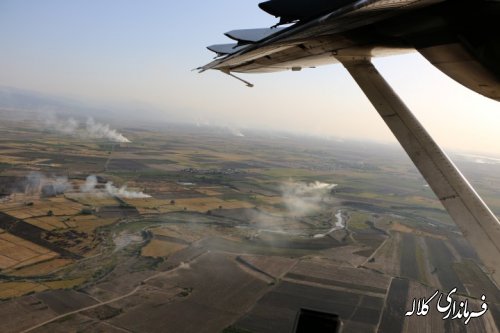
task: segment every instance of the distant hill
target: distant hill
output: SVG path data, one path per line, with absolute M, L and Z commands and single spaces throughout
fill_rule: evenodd
M 126 123 L 145 122 L 150 121 L 153 123 L 167 119 L 168 113 L 145 104 L 131 102 L 109 103 L 79 100 L 75 98 L 71 98 L 10 87 L 0 86 L 0 110 L 9 111 L 49 112 L 64 116 L 68 116 L 80 118 L 92 117 L 116 124 L 125 125 Z M 173 120 L 175 117 L 168 117 Z
M 30 110 L 51 108 L 49 109 L 63 109 L 69 106 L 58 98 L 43 94 L 14 88 L 4 87 L 0 87 L 0 108 L 11 109 Z

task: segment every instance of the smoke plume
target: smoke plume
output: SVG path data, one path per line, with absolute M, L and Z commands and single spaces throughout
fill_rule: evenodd
M 283 201 L 290 215 L 295 216 L 305 216 L 319 209 L 319 205 L 321 202 L 337 185 L 318 182 L 317 181 L 313 183 L 308 183 L 288 182 L 282 185 L 281 188 Z
M 50 130 L 60 133 L 68 135 L 76 135 L 77 131 L 79 127 L 79 123 L 73 118 L 63 119 L 59 119 L 52 114 L 48 114 L 44 120 L 45 127 Z
M 109 125 L 96 122 L 93 118 L 88 118 L 85 123 L 81 123 L 73 118 L 62 119 L 50 114 L 44 119 L 45 128 L 55 132 L 76 137 L 96 139 L 106 139 L 113 142 L 124 143 L 129 143 L 130 141 L 122 134 L 113 129 L 111 129 Z
M 113 185 L 113 183 L 111 182 L 106 183 L 103 189 L 97 187 L 98 181 L 96 175 L 91 175 L 86 178 L 86 182 L 80 188 L 81 192 L 86 193 L 93 195 L 106 195 L 115 196 L 121 198 L 129 199 L 144 198 L 150 198 L 151 196 L 146 194 L 142 192 L 132 191 L 127 190 L 127 186 L 123 186 L 119 188 Z
M 238 128 L 231 126 L 226 127 L 228 128 L 229 132 L 233 135 L 237 137 L 245 137 L 245 136 Z
M 130 199 L 137 198 L 150 198 L 151 196 L 146 194 L 142 192 L 129 191 L 126 186 L 123 186 L 119 188 L 115 187 L 112 182 L 108 182 L 105 186 L 106 191 L 108 194 L 122 198 L 126 198 Z
M 86 182 L 80 188 L 81 192 L 86 193 L 88 193 L 96 191 L 96 187 L 98 183 L 98 180 L 96 176 L 95 175 L 91 175 L 86 178 Z
M 48 177 L 38 172 L 32 172 L 26 177 L 25 186 L 25 194 L 30 195 L 55 196 L 64 193 L 72 188 L 72 186 L 69 182 L 67 177 Z
M 101 124 L 94 121 L 93 118 L 88 118 L 86 124 L 86 132 L 90 138 L 104 139 L 108 139 L 115 142 L 124 143 L 129 143 L 130 141 L 126 137 L 119 133 L 115 130 L 110 128 L 109 125 Z

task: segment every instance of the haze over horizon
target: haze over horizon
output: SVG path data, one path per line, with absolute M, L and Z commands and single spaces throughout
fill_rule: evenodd
M 197 4 L 157 0 L 144 3 L 133 1 L 90 2 L 53 0 L 43 2 L 5 0 L 0 3 L 0 42 L 4 47 L 0 61 L 0 85 L 85 101 L 92 105 L 113 105 L 119 108 L 151 110 L 151 116 L 166 121 L 172 120 L 199 123 L 221 124 L 238 128 L 257 128 L 283 130 L 304 134 L 395 143 L 395 139 L 354 82 L 340 65 L 336 65 L 294 72 L 242 76 L 256 85 L 250 90 L 237 81 L 218 72 L 196 73 L 189 70 L 212 60 L 213 54 L 205 49 L 207 45 L 228 42 L 223 33 L 232 29 L 272 26 L 277 20 L 258 9 L 258 1 L 239 3 L 223 0 Z M 377 59 L 376 63 L 401 96 L 440 144 L 449 149 L 500 155 L 500 130 L 500 104 L 474 93 L 445 76 L 416 53 Z

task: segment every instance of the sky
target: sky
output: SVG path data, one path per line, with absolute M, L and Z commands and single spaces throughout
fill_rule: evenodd
M 197 123 L 245 128 L 279 129 L 312 135 L 384 142 L 397 142 L 356 84 L 341 65 L 332 65 L 295 72 L 241 75 L 256 86 L 250 89 L 238 81 L 216 71 L 199 74 L 190 70 L 211 61 L 213 54 L 204 47 L 209 45 L 230 42 L 222 33 L 233 29 L 267 27 L 276 23 L 276 19 L 260 10 L 254 0 L 235 1 L 219 0 L 193 2 L 162 0 L 133 1 L 129 0 L 0 0 L 0 85 L 77 98 L 97 102 L 148 105 L 161 111 L 159 115 L 164 120 L 183 120 Z M 375 64 L 436 140 L 446 149 L 476 152 L 500 156 L 500 103 L 485 98 L 461 86 L 437 70 L 418 54 L 412 54 L 376 59 Z

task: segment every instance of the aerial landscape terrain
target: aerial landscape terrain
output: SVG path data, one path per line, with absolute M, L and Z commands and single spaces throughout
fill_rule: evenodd
M 235 128 L 185 125 L 110 124 L 90 118 L 79 119 L 57 114 L 41 119 L 33 113 L 0 110 L 0 307 L 0 332 L 291 332 L 299 309 L 306 308 L 340 315 L 344 332 L 499 332 L 500 322 L 500 292 L 483 270 L 482 264 L 403 151 L 397 146 L 298 136 L 273 132 L 241 131 Z M 500 162 L 494 158 L 454 153 L 453 158 L 498 217 L 500 213 Z M 484 294 L 489 311 L 465 324 L 463 319 L 444 320 L 433 304 L 427 316 L 405 316 L 414 299 L 429 297 L 437 290 L 447 295 L 454 287 L 458 298 L 467 299 L 471 311 L 480 312 Z
M 34 1 L 0 0 L 0 224 L 0 333 L 500 333 L 500 40 L 498 36 L 500 0 L 390 0 L 122 1 Z

